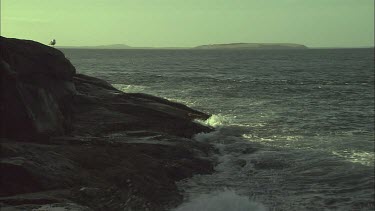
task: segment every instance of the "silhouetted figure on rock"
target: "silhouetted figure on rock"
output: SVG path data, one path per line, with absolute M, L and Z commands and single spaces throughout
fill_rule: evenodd
M 49 45 L 54 46 L 56 44 L 56 40 L 54 39 L 50 41 Z

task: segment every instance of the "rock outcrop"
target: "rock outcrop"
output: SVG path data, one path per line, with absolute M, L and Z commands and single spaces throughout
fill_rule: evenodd
M 74 67 L 59 50 L 31 41 L 0 37 L 0 65 L 1 82 L 0 111 L 1 119 L 0 206 L 5 210 L 27 210 L 50 207 L 83 210 L 165 210 L 177 205 L 182 199 L 174 182 L 194 175 L 213 172 L 213 163 L 206 158 L 211 151 L 211 146 L 191 139 L 194 134 L 212 130 L 194 122 L 193 119 L 207 119 L 208 115 L 183 105 L 145 94 L 130 94 L 119 91 L 103 80 L 84 75 L 77 74 Z
M 0 101 L 2 106 L 0 113 L 2 117 L 1 126 L 1 137 L 21 138 L 43 136 L 60 135 L 64 134 L 69 123 L 70 115 L 69 110 L 66 106 L 70 100 L 76 93 L 73 81 L 73 77 L 76 71 L 74 67 L 65 57 L 61 52 L 55 49 L 32 41 L 11 39 L 0 37 L 0 52 L 1 96 Z

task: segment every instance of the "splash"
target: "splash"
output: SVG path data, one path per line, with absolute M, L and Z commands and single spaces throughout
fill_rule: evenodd
M 203 121 L 198 120 L 198 122 L 204 125 L 210 126 L 213 127 L 218 127 L 226 125 L 231 125 L 233 121 L 234 120 L 232 119 L 236 117 L 231 117 L 226 115 L 219 114 L 215 114 L 208 118 L 207 120 Z
M 134 85 L 118 84 L 112 84 L 115 88 L 123 92 L 132 93 L 138 93 L 143 91 L 147 88 L 146 86 Z
M 171 211 L 190 211 L 194 210 L 201 211 L 260 211 L 267 211 L 267 208 L 263 205 L 257 202 L 250 200 L 248 197 L 239 195 L 232 190 L 223 190 L 225 191 L 216 192 L 208 194 L 203 194 L 193 199 L 189 202 L 183 204 L 177 208 Z

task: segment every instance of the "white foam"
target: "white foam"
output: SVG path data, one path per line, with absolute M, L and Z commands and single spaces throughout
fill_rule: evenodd
M 343 158 L 348 161 L 354 163 L 359 163 L 366 166 L 374 166 L 374 152 L 367 152 L 349 151 L 341 151 L 343 152 L 336 151 L 332 151 L 332 155 L 333 154 L 339 157 Z
M 136 85 L 119 84 L 112 84 L 112 86 L 113 86 L 117 89 L 123 92 L 132 93 L 138 93 L 143 91 L 147 88 L 146 86 Z
M 264 138 L 255 136 L 252 134 L 243 134 L 242 137 L 254 143 L 260 143 L 266 146 L 271 146 L 279 148 L 290 149 L 299 149 L 308 150 L 310 149 L 316 151 L 324 151 L 344 159 L 347 161 L 354 163 L 359 163 L 366 166 L 374 166 L 374 152 L 366 152 L 351 150 L 335 150 L 328 146 L 327 145 L 325 149 L 313 147 L 308 144 L 304 144 L 303 139 L 305 138 L 302 136 L 276 136 L 269 138 Z M 317 141 L 314 142 L 317 143 Z M 203 137 L 198 137 L 201 138 Z
M 211 117 L 204 121 L 199 121 L 201 124 L 213 127 L 217 127 L 227 125 L 231 125 L 232 123 L 232 119 L 236 117 L 230 117 L 225 115 L 219 114 L 215 114 L 211 116 L 209 116 Z
M 243 143 L 244 143 L 243 138 L 241 136 L 246 128 L 244 129 L 243 127 L 232 125 L 234 126 L 218 126 L 215 131 L 208 133 L 202 133 L 196 134 L 193 138 L 198 141 L 204 142 L 208 142 L 212 143 L 217 146 L 223 144 L 228 144 L 236 142 Z
M 248 197 L 239 195 L 232 190 L 224 190 L 224 191 L 209 193 L 211 194 L 204 194 L 200 195 L 192 200 L 181 205 L 177 208 L 172 211 L 265 211 L 268 209 L 263 205 L 255 201 L 250 200 Z

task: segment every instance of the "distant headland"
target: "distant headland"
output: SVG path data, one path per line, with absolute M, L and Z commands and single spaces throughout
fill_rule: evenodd
M 231 43 L 227 44 L 217 44 L 203 45 L 195 47 L 195 49 L 306 49 L 308 48 L 304 45 L 291 43 Z
M 71 48 L 88 49 L 130 49 L 135 48 L 128 45 L 122 44 L 109 44 L 111 45 L 106 45 L 90 46 L 59 46 L 59 48 Z
M 304 45 L 300 44 L 288 43 L 230 43 L 226 44 L 216 44 L 202 45 L 194 47 L 133 47 L 128 45 L 122 44 L 101 45 L 95 46 L 61 46 L 58 48 L 69 48 L 92 49 L 308 49 L 308 47 Z

